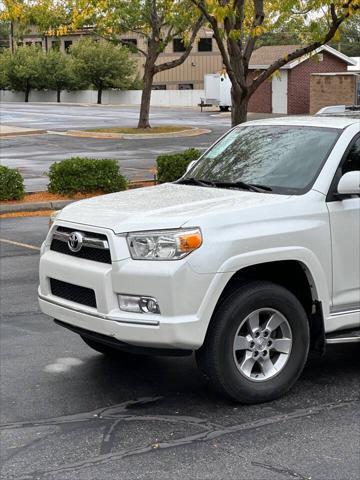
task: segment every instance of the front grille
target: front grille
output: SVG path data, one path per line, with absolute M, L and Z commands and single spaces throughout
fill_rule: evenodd
M 78 252 L 74 252 L 69 249 L 67 242 L 59 239 L 53 238 L 51 244 L 50 249 L 57 252 L 75 257 L 94 261 L 102 263 L 106 263 L 111 264 L 111 254 L 109 248 L 96 248 L 87 246 L 83 246 Z M 97 239 L 102 240 L 107 242 L 107 238 L 106 235 L 97 233 L 80 230 L 83 235 L 92 239 Z M 69 234 L 75 231 L 80 231 L 75 229 L 59 226 L 55 231 L 62 233 Z
M 96 308 L 97 306 L 95 293 L 92 289 L 72 284 L 51 278 L 50 279 L 50 283 L 51 293 L 56 296 L 70 301 L 91 307 Z

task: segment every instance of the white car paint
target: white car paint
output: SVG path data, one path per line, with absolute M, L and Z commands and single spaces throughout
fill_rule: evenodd
M 74 326 L 100 333 L 134 345 L 145 346 L 196 349 L 202 345 L 213 311 L 222 292 L 234 273 L 248 266 L 281 260 L 295 260 L 301 263 L 311 284 L 314 298 L 322 303 L 326 333 L 342 329 L 360 326 L 360 280 L 359 276 L 360 228 L 360 197 L 354 197 L 328 203 L 326 197 L 340 161 L 349 144 L 360 131 L 360 122 L 351 118 L 291 117 L 248 122 L 259 125 L 289 125 L 340 128 L 342 132 L 311 190 L 302 195 L 282 195 L 174 184 L 168 184 L 83 200 L 64 208 L 56 218 L 41 249 L 39 299 L 42 311 L 50 316 Z M 204 241 L 200 248 L 181 260 L 173 261 L 139 261 L 131 258 L 124 234 L 128 232 L 178 228 L 181 227 L 200 227 Z M 50 247 L 53 231 L 59 226 L 107 235 L 113 264 L 103 264 L 52 251 Z M 52 295 L 49 284 L 49 277 L 95 290 L 98 308 L 87 307 Z M 144 295 L 157 298 L 162 315 L 130 313 L 119 310 L 117 294 Z

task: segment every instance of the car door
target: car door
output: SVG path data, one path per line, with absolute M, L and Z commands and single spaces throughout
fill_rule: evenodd
M 360 196 L 352 196 L 340 198 L 336 196 L 337 184 L 342 175 L 350 171 L 360 171 L 360 133 L 353 140 L 349 146 L 341 162 L 332 186 L 332 192 L 329 192 L 327 204 L 329 213 L 332 243 L 333 279 L 333 302 L 332 313 L 356 311 L 360 308 Z

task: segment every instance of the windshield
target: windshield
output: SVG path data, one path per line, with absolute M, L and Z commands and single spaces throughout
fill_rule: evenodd
M 257 125 L 238 127 L 232 130 L 208 151 L 201 158 L 182 180 L 191 179 L 197 181 L 210 182 L 231 188 L 231 184 L 237 184 L 241 189 L 241 183 L 251 184 L 260 187 L 268 187 L 267 190 L 277 193 L 292 194 L 304 193 L 312 186 L 340 133 L 338 129 L 291 126 L 271 126 Z

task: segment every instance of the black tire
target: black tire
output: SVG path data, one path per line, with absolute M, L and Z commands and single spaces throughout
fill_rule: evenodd
M 240 287 L 222 302 L 215 312 L 210 324 L 203 346 L 196 353 L 197 362 L 199 367 L 215 388 L 222 393 L 242 403 L 252 404 L 265 402 L 273 400 L 281 396 L 292 387 L 302 372 L 308 356 L 310 334 L 308 319 L 303 307 L 299 301 L 291 292 L 279 285 L 270 282 L 260 281 L 253 281 Z M 291 350 L 285 364 L 274 377 L 262 380 L 261 382 L 252 380 L 243 375 L 239 370 L 234 359 L 233 346 L 235 336 L 241 323 L 250 313 L 263 308 L 275 309 L 285 317 L 291 330 L 292 342 Z
M 96 341 L 84 336 L 81 336 L 82 340 L 92 349 L 109 357 L 115 357 L 124 359 L 131 358 L 132 358 L 138 355 L 136 355 L 110 346 Z

